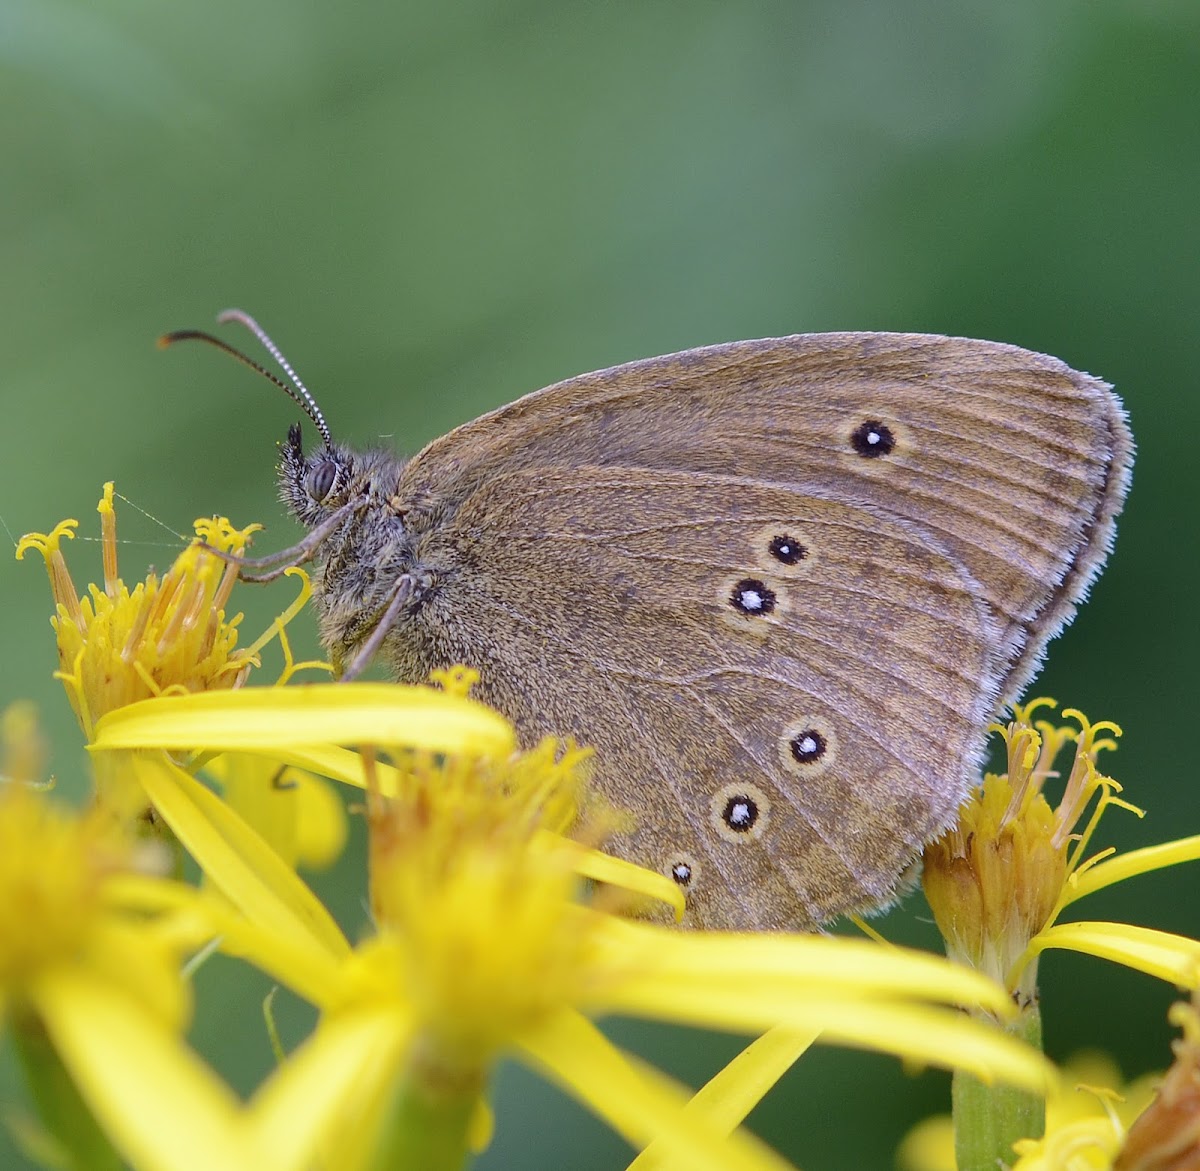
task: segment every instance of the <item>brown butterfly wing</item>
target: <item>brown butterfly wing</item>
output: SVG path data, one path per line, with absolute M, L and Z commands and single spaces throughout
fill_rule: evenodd
M 434 563 L 463 565 L 463 572 L 447 576 L 423 615 L 440 661 L 466 660 L 482 670 L 482 696 L 515 718 L 526 742 L 554 732 L 597 746 L 597 781 L 613 802 L 635 813 L 638 828 L 617 842 L 620 852 L 667 874 L 686 866 L 691 922 L 746 927 L 812 926 L 851 906 L 886 899 L 898 873 L 926 838 L 950 819 L 978 760 L 980 727 L 995 701 L 994 629 L 971 583 L 928 534 L 908 522 L 815 496 L 713 474 L 583 468 L 532 470 L 500 477 L 474 493 L 439 539 L 448 543 Z M 803 555 L 788 567 L 769 551 L 780 537 Z M 757 610 L 739 608 L 748 589 L 762 603 Z M 740 801 L 750 802 L 741 821 L 728 812 Z M 809 736 L 811 751 L 791 751 Z
M 524 735 L 571 734 L 598 746 L 600 786 L 640 818 L 620 851 L 688 879 L 694 919 L 713 926 L 809 926 L 848 908 L 885 899 L 902 865 L 951 817 L 976 769 L 983 722 L 1023 682 L 1104 556 L 1124 489 L 1131 446 L 1118 403 L 1105 386 L 1050 359 L 990 343 L 901 335 L 817 335 L 715 347 L 582 376 L 528 397 L 436 440 L 406 468 L 400 494 L 427 504 L 432 523 L 416 549 L 440 582 L 430 604 L 395 636 L 423 649 L 391 645 L 396 662 L 463 660 L 482 669 L 484 694 L 519 722 Z M 791 565 L 773 545 L 804 548 Z

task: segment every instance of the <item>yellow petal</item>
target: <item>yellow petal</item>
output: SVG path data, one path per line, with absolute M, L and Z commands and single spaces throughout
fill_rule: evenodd
M 293 778 L 298 787 L 296 815 L 295 844 L 299 865 L 314 870 L 325 870 L 332 866 L 342 854 L 349 834 L 349 825 L 345 807 L 338 792 L 324 779 L 308 775 L 298 775 Z
M 597 935 L 611 948 L 613 958 L 636 956 L 639 978 L 664 990 L 683 984 L 695 985 L 701 972 L 715 985 L 744 986 L 752 979 L 757 990 L 774 983 L 795 989 L 815 984 L 847 993 L 870 993 L 892 998 L 907 996 L 986 1009 L 998 1015 L 1011 1013 L 1011 1000 L 1005 988 L 982 973 L 931 954 L 849 938 L 778 934 L 682 933 L 666 928 L 611 919 Z
M 290 868 L 216 796 L 163 755 L 135 753 L 130 760 L 144 792 L 176 836 L 222 893 L 252 921 L 260 923 L 274 934 L 311 939 L 332 956 L 348 955 L 349 945 L 327 910 Z
M 404 1014 L 390 1007 L 323 1019 L 311 1039 L 293 1054 L 257 1093 L 248 1110 L 248 1122 L 262 1149 L 272 1152 L 271 1171 L 302 1171 L 316 1165 L 354 1171 L 366 1164 L 410 1036 L 410 1022 Z
M 1039 1140 L 1023 1139 L 1013 1144 L 1015 1152 L 1019 1157 L 1012 1167 L 1012 1171 L 1060 1171 L 1077 1168 L 1109 1169 L 1121 1143 L 1121 1136 L 1109 1117 L 1099 1117 L 1080 1121 L 1063 1127 Z
M 926 1065 L 961 1069 L 988 1083 L 999 1081 L 1043 1093 L 1054 1069 L 1039 1053 L 997 1029 L 955 1010 L 886 999 L 857 998 L 831 991 L 762 988 L 749 979 L 738 988 L 730 985 L 715 989 L 677 987 L 660 996 L 645 991 L 614 1007 L 614 1011 L 717 1029 L 754 1033 L 778 1025 L 799 1031 L 820 1030 L 822 1042 L 886 1052 Z
M 266 751 L 298 745 L 408 745 L 437 752 L 507 754 L 515 747 L 515 733 L 506 720 L 484 705 L 421 686 L 355 684 L 313 684 L 280 688 L 243 688 L 232 691 L 211 691 L 182 696 L 163 696 L 127 705 L 104 716 L 97 722 L 91 746 L 92 751 L 141 748 L 223 751 Z
M 574 870 L 584 877 L 620 888 L 665 903 L 674 909 L 677 922 L 681 919 L 685 909 L 685 897 L 679 886 L 670 878 L 600 851 L 586 848 L 571 841 L 568 846 L 575 855 Z
M 193 771 L 203 767 L 205 777 L 217 780 L 223 801 L 260 834 L 276 853 L 293 868 L 326 869 L 339 858 L 349 833 L 345 805 L 329 781 L 306 770 L 287 767 L 273 755 L 231 752 L 204 759 L 202 766 L 196 760 L 188 763 Z
M 1181 863 L 1200 859 L 1200 834 L 1191 837 L 1163 843 L 1140 849 L 1117 854 L 1073 875 L 1068 885 L 1063 904 L 1067 905 L 1088 894 L 1131 877 Z
M 176 1036 L 160 1027 L 133 1002 L 104 983 L 61 970 L 38 981 L 30 992 L 60 1057 L 108 1137 L 138 1171 L 256 1171 L 265 1165 L 242 1131 L 237 1098 Z
M 714 1131 L 727 1135 L 740 1125 L 762 1098 L 820 1035 L 815 1029 L 801 1032 L 782 1028 L 773 1028 L 751 1043 L 692 1097 L 685 1107 L 685 1115 L 702 1117 Z M 656 1140 L 630 1166 L 628 1171 L 664 1171 L 676 1166 L 682 1171 L 686 1165 L 672 1160 L 664 1144 Z
M 578 1014 L 564 1010 L 536 1032 L 522 1039 L 522 1048 L 562 1086 L 604 1119 L 638 1149 L 657 1139 L 669 1157 L 692 1171 L 791 1171 L 788 1163 L 747 1132 L 738 1132 L 726 1138 L 716 1129 L 709 1127 L 703 1118 L 685 1114 L 686 1093 L 662 1075 L 655 1075 L 645 1066 L 636 1067 L 590 1021 Z
M 153 1015 L 163 1026 L 178 1032 L 183 1030 L 190 1021 L 192 1009 L 192 989 L 190 983 L 179 978 L 179 962 L 186 949 L 179 947 L 180 935 L 171 923 L 161 921 L 129 922 L 112 915 L 94 930 L 87 960 L 88 969 L 97 978 L 107 978 L 114 988 L 120 988 L 149 1015 Z
M 921 1002 L 941 1000 L 1007 1015 L 1012 1003 L 1002 986 L 977 972 L 932 955 L 884 947 L 868 941 L 826 937 L 711 933 L 683 934 L 648 925 L 609 920 L 596 928 L 594 942 L 611 950 L 610 969 L 629 973 L 624 981 L 607 983 L 591 1008 L 755 1034 L 778 1024 L 797 1030 L 822 1030 L 824 1040 L 890 1052 L 928 1064 L 959 1067 L 988 1082 L 996 1079 L 1041 1091 L 1053 1073 L 1041 1054 L 975 1019 Z
M 171 911 L 196 911 L 195 929 L 202 934 L 207 930 L 200 926 L 200 917 L 210 898 L 205 892 L 190 884 L 130 871 L 115 874 L 106 880 L 102 893 L 105 903 L 111 906 L 150 912 Z
M 896 1164 L 899 1171 L 956 1171 L 954 1124 L 951 1115 L 945 1114 L 925 1118 L 919 1122 L 904 1136 L 896 1150 Z
M 324 1008 L 343 997 L 340 957 L 332 955 L 305 933 L 275 934 L 261 924 L 252 923 L 221 897 L 185 884 L 131 874 L 112 877 L 105 886 L 106 901 L 123 908 L 150 911 L 177 910 L 170 922 L 174 936 L 188 950 L 195 950 L 217 938 L 222 952 L 244 958 L 316 1006 Z
M 1200 986 L 1200 942 L 1186 937 L 1133 925 L 1105 922 L 1072 922 L 1053 926 L 1040 932 L 1031 943 L 1027 954 L 1036 954 L 1048 948 L 1059 948 L 1078 951 L 1114 961 L 1183 987 L 1194 989 Z

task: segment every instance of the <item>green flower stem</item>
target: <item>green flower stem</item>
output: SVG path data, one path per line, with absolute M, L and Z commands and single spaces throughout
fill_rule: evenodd
M 71 1171 L 123 1171 L 125 1164 L 108 1141 L 65 1068 L 38 1018 L 27 1012 L 15 1012 L 11 1019 L 11 1036 L 30 1091 L 45 1130 L 57 1146 Z
M 138 835 L 140 840 L 157 843 L 164 851 L 169 864 L 163 876 L 179 881 L 184 881 L 186 874 L 185 868 L 187 857 L 185 849 L 169 825 L 151 810 L 146 810 L 138 822 Z
M 369 1161 L 369 1171 L 401 1171 L 408 1168 L 419 1168 L 423 1171 L 459 1171 L 467 1165 L 469 1129 L 482 1089 L 482 1082 L 473 1078 L 451 1084 L 429 1075 L 429 1071 L 410 1070 L 408 1076 L 398 1081 L 373 1158 Z
M 1001 1084 L 988 1085 L 965 1073 L 955 1072 L 952 1083 L 952 1106 L 958 1171 L 992 1171 L 1012 1165 L 1016 1159 L 1012 1145 L 1018 1139 L 1043 1137 L 1045 1126 L 1045 1100 L 1043 1096 Z M 1007 1026 L 1006 1031 L 1040 1050 L 1042 1046 L 1042 1028 L 1039 1005 L 1035 1000 L 1023 1009 L 1019 1017 Z

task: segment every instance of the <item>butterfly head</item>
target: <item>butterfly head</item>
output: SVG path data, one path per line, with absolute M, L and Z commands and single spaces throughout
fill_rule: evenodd
M 281 389 L 300 406 L 320 435 L 321 445 L 306 455 L 300 423 L 293 424 L 280 448 L 278 482 L 281 499 L 310 531 L 301 543 L 261 563 L 276 565 L 253 580 L 270 580 L 286 566 L 312 561 L 317 565 L 311 581 L 323 640 L 336 664 L 345 664 L 378 628 L 384 634 L 398 618 L 400 605 L 428 587 L 427 577 L 414 566 L 413 505 L 399 491 L 405 461 L 384 450 L 357 451 L 334 441 L 322 410 L 283 354 L 255 320 L 239 309 L 222 312 L 217 321 L 238 323 L 255 335 L 286 376 L 283 380 L 218 337 L 200 330 L 178 330 L 160 337 L 160 346 L 184 340 L 201 340 L 239 360 Z
M 348 489 L 357 478 L 355 453 L 338 445 L 327 444 L 308 455 L 304 453 L 301 424 L 295 422 L 289 429 L 286 441 L 280 444 L 278 479 L 280 498 L 306 527 L 314 527 L 334 510 L 349 502 Z
M 328 442 L 307 454 L 304 450 L 300 423 L 289 427 L 287 439 L 280 446 L 278 481 L 280 497 L 301 523 L 310 528 L 318 527 L 324 520 L 348 505 L 359 503 L 354 515 L 389 513 L 399 519 L 402 515 L 396 492 L 403 461 L 384 451 L 356 451 L 344 445 Z
M 321 637 L 339 674 L 350 678 L 366 665 L 383 637 L 400 619 L 400 610 L 393 607 L 401 581 L 407 583 L 401 601 L 411 598 L 415 590 L 413 537 L 407 522 L 408 511 L 397 490 L 405 461 L 383 450 L 357 451 L 340 444 L 326 443 L 305 454 L 300 427 L 294 423 L 280 449 L 278 484 L 282 501 L 311 532 L 295 549 L 316 564 L 311 578 Z

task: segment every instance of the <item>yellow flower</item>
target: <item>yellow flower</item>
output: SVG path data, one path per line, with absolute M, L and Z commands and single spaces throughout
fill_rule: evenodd
M 0 1003 L 13 1012 L 38 1003 L 44 982 L 63 972 L 86 972 L 119 985 L 174 1028 L 181 1024 L 187 1014 L 187 995 L 177 976 L 178 948 L 105 900 L 110 879 L 133 868 L 138 856 L 134 845 L 112 821 L 93 812 L 82 817 L 27 784 L 11 781 L 0 786 Z M 5 715 L 5 775 L 20 775 L 19 757 L 30 754 L 24 740 L 35 731 L 31 725 L 21 729 L 12 709 Z
M 175 754 L 197 752 L 206 760 L 220 753 L 248 752 L 269 757 L 273 768 L 285 763 L 336 775 L 338 761 L 361 758 L 338 745 L 363 743 L 378 735 L 438 752 L 508 753 L 516 742 L 512 727 L 494 712 L 468 700 L 420 687 L 363 683 L 340 683 L 210 692 L 146 700 L 109 713 L 97 725 L 89 752 L 100 767 L 124 770 L 210 880 L 255 926 L 273 935 L 282 963 L 295 958 L 299 981 L 308 996 L 318 997 L 327 980 L 330 960 L 339 962 L 349 948 L 333 918 L 290 866 L 255 829 L 175 760 Z
M 327 911 L 291 870 L 303 847 L 298 835 L 303 831 L 326 856 L 341 848 L 340 808 L 324 803 L 324 824 L 308 825 L 315 803 L 284 800 L 292 816 L 289 824 L 249 823 L 191 775 L 205 763 L 231 781 L 240 808 L 260 813 L 271 795 L 245 793 L 246 767 L 214 762 L 214 754 L 239 750 L 238 733 L 250 724 L 250 741 L 270 730 L 277 712 L 307 720 L 306 734 L 272 740 L 275 749 L 334 745 L 342 732 L 355 744 L 385 732 L 394 741 L 442 751 L 452 748 L 507 752 L 514 740 L 512 729 L 495 714 L 463 699 L 418 689 L 373 685 L 251 689 L 239 687 L 264 644 L 279 636 L 285 658 L 284 680 L 305 665 L 293 662 L 284 629 L 310 595 L 304 574 L 300 596 L 250 648 L 236 649 L 238 616 L 226 621 L 225 609 L 238 569 L 209 550 L 240 555 L 256 525 L 237 531 L 224 519 L 196 521 L 201 540 L 184 551 L 161 581 L 152 573 L 131 591 L 117 575 L 114 493 L 110 482 L 101 501 L 104 586 L 92 585 L 78 598 L 59 545 L 77 525 L 66 520 L 50 533 L 25 536 L 17 550 L 37 549 L 45 558 L 55 602 L 61 676 L 89 741 L 99 803 L 123 821 L 132 821 L 150 807 L 216 886 L 247 913 L 283 932 L 316 933 L 331 950 L 346 945 Z M 309 765 L 309 759 L 288 760 L 281 750 L 261 771 L 258 782 L 267 790 L 282 764 Z M 155 737 L 163 717 L 174 738 Z M 205 700 L 227 700 L 224 709 L 206 710 Z M 348 704 L 363 722 L 356 726 L 344 716 Z M 121 740 L 131 728 L 141 733 L 135 745 Z
M 1011 1031 L 1041 1047 L 1041 1019 L 1037 996 L 1037 960 L 1043 949 L 1068 948 L 1115 960 L 1192 989 L 1200 983 L 1200 942 L 1138 925 L 1088 922 L 1056 923 L 1064 908 L 1090 891 L 1145 871 L 1200 857 L 1200 836 L 1121 855 L 1109 850 L 1087 857 L 1090 841 L 1106 808 L 1115 804 L 1141 816 L 1141 812 L 1118 797 L 1120 786 L 1095 766 L 1099 750 L 1114 747 L 1121 730 L 1109 721 L 1093 725 L 1076 710 L 1063 713 L 1078 722 L 1078 728 L 1031 721 L 1033 711 L 1052 702 L 1041 700 L 1014 709 L 1014 722 L 1000 731 L 1008 748 L 1008 772 L 1002 776 L 990 775 L 962 808 L 958 825 L 925 849 L 925 891 L 950 955 L 1006 984 L 1021 1012 Z M 956 1155 L 961 1166 L 975 1168 L 1007 1160 L 1014 1142 L 1043 1134 L 1046 1104 L 1035 1095 L 990 1090 L 957 1073 L 953 1085 Z M 1058 804 L 1052 808 L 1042 790 L 1062 749 L 1074 741 L 1073 760 Z
M 1142 812 L 1119 797 L 1120 786 L 1095 766 L 1099 751 L 1113 747 L 1121 729 L 1109 721 L 1092 724 L 1080 713 L 1069 709 L 1063 714 L 1078 721 L 1078 729 L 1030 719 L 1035 710 L 1053 703 L 1044 699 L 1014 708 L 1014 721 L 1006 728 L 997 727 L 1008 748 L 1008 773 L 987 776 L 981 788 L 963 806 L 958 824 L 925 850 L 924 887 L 950 955 L 1003 981 L 1024 1002 L 1036 996 L 1037 956 L 1048 947 L 1070 948 L 1121 962 L 1189 988 L 1200 982 L 1200 942 L 1134 925 L 1097 923 L 1056 923 L 1063 909 L 1088 893 L 1143 872 L 1200 858 L 1200 835 L 1120 855 L 1110 849 L 1084 857 L 1105 809 L 1115 805 L 1141 816 Z M 1059 803 L 1052 808 L 1043 790 L 1061 750 L 1074 741 L 1073 759 Z
M 1125 1130 L 1150 1102 L 1158 1078 L 1148 1074 L 1126 1085 L 1113 1059 L 1098 1051 L 1083 1051 L 1072 1056 L 1061 1068 L 1062 1079 L 1051 1087 L 1046 1103 L 1046 1132 L 1043 1140 L 1023 1140 L 1017 1147 L 1023 1152 L 1013 1171 L 1101 1171 L 1111 1167 L 1112 1154 L 1117 1150 Z M 956 1171 L 953 1125 L 950 1115 L 938 1115 L 921 1121 L 906 1135 L 897 1152 L 897 1164 L 901 1171 Z
M 359 758 L 322 743 L 390 742 L 387 729 L 353 710 L 365 688 L 333 687 L 341 709 L 275 709 L 271 720 L 228 722 L 242 696 L 211 694 L 177 702 L 201 706 L 218 733 L 207 747 L 253 749 L 341 776 L 353 765 L 368 786 L 373 934 L 354 949 L 291 917 L 245 908 L 254 928 L 229 927 L 225 944 L 317 1004 L 324 1013 L 316 1032 L 264 1091 L 261 1121 L 271 1151 L 298 1150 L 295 1118 L 304 1118 L 306 1141 L 337 1152 L 340 1167 L 365 1166 L 382 1149 L 400 1165 L 435 1165 L 433 1146 L 479 1137 L 480 1102 L 496 1059 L 512 1053 L 564 1086 L 640 1147 L 656 1137 L 690 1167 L 777 1167 L 779 1161 L 744 1136 L 724 1145 L 720 1128 L 682 1112 L 687 1093 L 608 1043 L 591 1020 L 609 1014 L 635 1015 L 750 1033 L 779 1024 L 795 1032 L 821 1030 L 826 1040 L 906 1055 L 930 1064 L 962 1064 L 981 1076 L 1041 1086 L 1048 1067 L 1027 1049 L 957 1012 L 956 1004 L 983 1005 L 1000 1017 L 1008 1011 L 1007 996 L 994 983 L 934 956 L 916 955 L 862 941 L 808 936 L 685 933 L 609 914 L 612 891 L 594 891 L 579 879 L 582 845 L 559 836 L 577 809 L 592 809 L 581 787 L 582 753 L 546 746 L 513 758 L 393 749 L 385 761 Z M 198 728 L 177 727 L 161 702 L 139 727 L 131 710 L 113 714 L 98 740 L 130 749 L 145 743 L 200 745 Z M 582 837 L 595 841 L 596 825 L 584 816 Z
M 316 999 L 338 986 L 336 956 L 349 950 L 336 927 L 290 871 L 213 794 L 185 774 L 174 789 L 166 781 L 166 767 L 149 752 L 127 753 L 123 764 L 154 777 L 187 836 L 213 839 L 201 850 L 246 868 L 246 881 L 233 884 L 241 914 L 193 889 L 148 873 L 165 861 L 155 844 L 139 840 L 98 805 L 83 816 L 50 799 L 40 782 L 41 742 L 28 705 L 18 705 L 0 717 L 0 915 L 0 1019 L 15 1036 L 29 1077 L 48 1088 L 55 1107 L 45 1122 L 54 1132 L 35 1140 L 65 1164 L 90 1166 L 107 1140 L 136 1171 L 311 1171 L 311 1152 L 294 1146 L 304 1127 L 292 1113 L 272 1124 L 290 1130 L 293 1160 L 279 1161 L 259 1143 L 260 1130 L 271 1140 L 269 1102 L 281 1099 L 281 1086 L 272 1081 L 266 1104 L 250 1119 L 235 1095 L 188 1048 L 179 1035 L 190 1014 L 190 985 L 181 978 L 181 962 L 217 937 L 236 943 L 255 936 L 255 919 L 267 922 L 276 961 L 301 974 L 298 984 Z M 377 695 L 373 708 L 354 687 L 320 689 L 356 698 L 358 716 L 376 727 L 410 728 L 410 715 Z M 445 698 L 426 691 L 425 724 L 445 733 Z M 126 721 L 137 719 L 166 698 L 122 708 Z M 317 1075 L 325 1088 L 340 1070 L 324 1063 Z M 295 916 L 305 923 L 300 945 L 291 929 Z M 289 1085 L 314 1073 L 297 1064 Z M 271 724 L 261 709 L 250 717 L 258 727 Z M 470 728 L 459 723 L 455 738 L 468 743 Z M 179 812 L 191 801 L 207 818 Z M 253 691 L 221 695 L 235 705 Z M 345 1081 L 348 1102 L 355 1084 Z M 103 719 L 96 735 L 106 737 Z
M 159 1107 L 171 1112 L 171 1103 L 131 1093 L 120 1072 L 132 1066 L 153 1083 L 161 1065 L 154 1055 L 185 1051 L 179 1035 L 191 1015 L 190 987 L 181 977 L 181 961 L 215 933 L 195 892 L 140 871 L 155 863 L 153 847 L 130 838 L 123 826 L 96 808 L 81 816 L 31 783 L 30 767 L 40 755 L 40 740 L 26 704 L 7 711 L 0 723 L 0 770 L 8 780 L 0 786 L 0 1015 L 31 1082 L 53 1095 L 54 1109 L 45 1116 L 52 1133 L 45 1140 L 75 1154 L 73 1166 L 105 1140 L 94 1131 L 93 1116 L 110 1123 L 113 1103 L 141 1115 L 142 1128 L 165 1126 Z M 227 1091 L 218 1101 L 212 1124 L 234 1126 L 236 1101 Z M 127 1144 L 118 1133 L 115 1142 L 130 1157 L 143 1151 L 144 1143 Z M 227 1153 L 215 1133 L 209 1151 L 219 1156 Z M 248 1169 L 253 1162 L 207 1164 Z M 139 1162 L 139 1167 L 160 1171 L 162 1162 Z
M 235 649 L 240 614 L 227 621 L 224 610 L 237 577 L 237 566 L 220 558 L 211 549 L 241 556 L 257 524 L 238 531 L 224 518 L 196 521 L 197 541 L 182 552 L 161 580 L 152 572 L 131 591 L 118 574 L 114 485 L 108 482 L 98 507 L 102 531 L 103 588 L 92 584 L 83 596 L 78 595 L 61 550 L 62 539 L 74 537 L 78 521 L 65 519 L 48 534 L 33 533 L 23 536 L 15 553 L 20 560 L 30 548 L 42 553 L 48 572 L 57 615 L 51 620 L 57 636 L 60 677 L 85 734 L 91 740 L 97 720 L 113 709 L 152 696 L 236 687 L 256 661 L 251 653 Z

